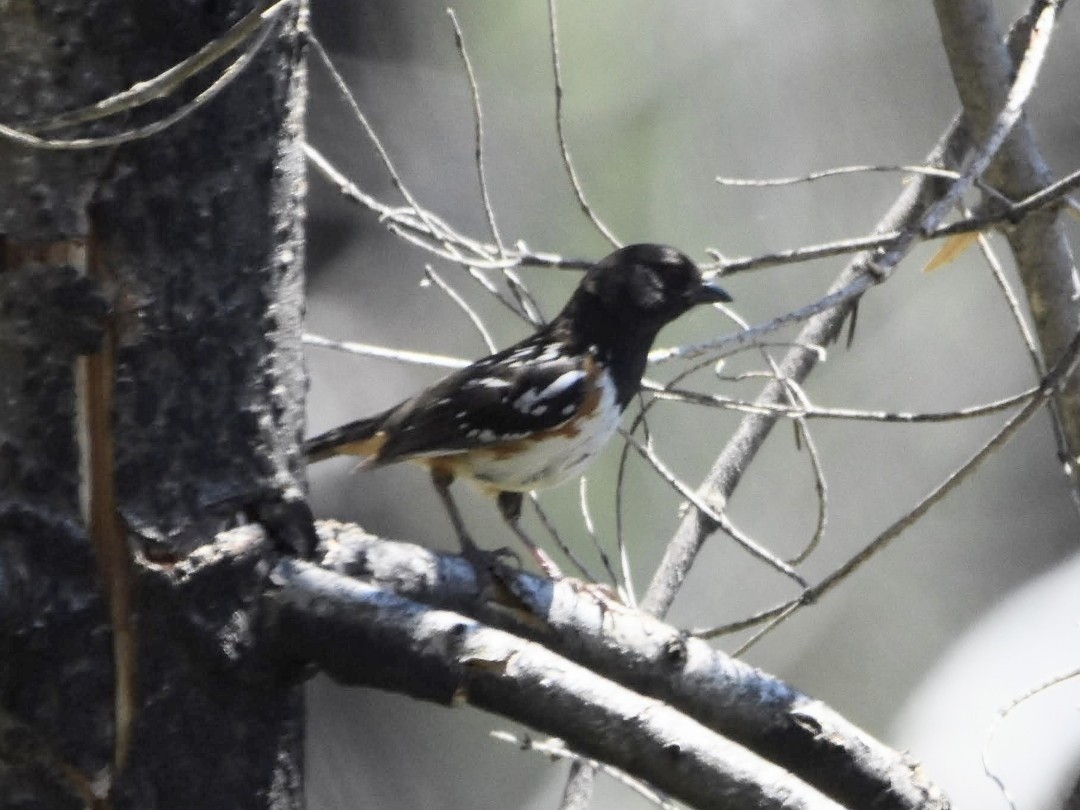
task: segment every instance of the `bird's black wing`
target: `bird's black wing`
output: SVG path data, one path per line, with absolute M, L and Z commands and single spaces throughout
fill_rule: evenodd
M 564 344 L 542 333 L 452 374 L 389 412 L 381 426 L 387 439 L 378 452 L 377 463 L 385 463 L 412 457 L 442 455 L 519 439 L 537 432 L 556 428 L 572 419 L 587 401 L 596 382 L 597 367 L 582 354 L 567 352 Z

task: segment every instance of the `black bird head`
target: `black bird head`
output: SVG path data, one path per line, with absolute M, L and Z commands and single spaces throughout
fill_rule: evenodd
M 710 279 L 706 279 L 692 260 L 674 248 L 647 243 L 627 246 L 615 251 L 591 267 L 564 310 L 563 315 L 575 319 L 579 328 L 598 336 L 605 343 L 605 331 L 626 339 L 635 336 L 649 343 L 663 327 L 698 304 L 731 301 L 730 296 Z
M 732 301 L 731 297 L 710 279 L 705 278 L 698 267 L 685 255 L 670 247 L 647 243 L 628 246 L 615 251 L 591 267 L 558 317 L 551 322 L 549 329 L 560 334 L 579 350 L 593 349 L 610 370 L 615 381 L 619 405 L 624 408 L 638 390 L 650 347 L 661 329 L 698 304 Z

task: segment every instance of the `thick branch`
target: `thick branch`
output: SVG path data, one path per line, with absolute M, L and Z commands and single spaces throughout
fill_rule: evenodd
M 669 706 L 616 685 L 531 641 L 491 628 L 458 613 L 435 609 L 311 564 L 287 559 L 278 564 L 272 578 L 278 587 L 269 598 L 289 653 L 313 660 L 339 681 L 390 689 L 421 699 L 452 705 L 466 703 L 498 713 L 565 740 L 575 751 L 611 763 L 699 809 L 834 808 L 840 807 L 788 773 L 713 732 Z
M 909 759 L 883 745 L 820 703 L 773 677 L 733 659 L 644 613 L 599 603 L 569 581 L 555 583 L 520 573 L 507 573 L 502 579 L 513 595 L 511 607 L 484 599 L 473 569 L 458 557 L 438 554 L 412 545 L 379 540 L 348 524 L 322 522 L 319 531 L 325 553 L 320 564 L 336 573 L 362 577 L 411 601 L 466 616 L 485 625 L 543 645 L 550 652 L 642 696 L 658 700 L 785 769 L 846 806 L 903 809 L 945 807 L 946 801 Z M 282 640 L 290 649 L 297 633 L 288 633 Z

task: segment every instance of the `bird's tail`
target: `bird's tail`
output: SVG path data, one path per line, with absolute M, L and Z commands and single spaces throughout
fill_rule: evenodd
M 306 459 L 309 464 L 340 455 L 351 455 L 360 456 L 369 463 L 374 462 L 386 436 L 380 429 L 385 417 L 385 413 L 372 417 L 354 421 L 304 441 L 303 449 Z

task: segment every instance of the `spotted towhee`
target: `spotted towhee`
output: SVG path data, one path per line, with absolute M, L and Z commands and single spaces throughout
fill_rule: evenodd
M 622 413 L 638 391 L 652 343 L 660 329 L 698 304 L 731 301 L 727 293 L 704 276 L 690 259 L 673 248 L 650 244 L 638 244 L 618 249 L 591 267 L 562 311 L 532 336 L 453 373 L 413 397 L 373 417 L 352 422 L 306 441 L 305 450 L 309 463 L 344 454 L 362 457 L 362 466 L 376 466 L 407 460 L 426 464 L 468 557 L 480 555 L 466 531 L 448 487 L 456 477 L 468 478 L 496 497 L 505 520 L 533 551 L 534 546 L 518 527 L 523 493 L 554 485 L 581 473 L 615 432 Z

